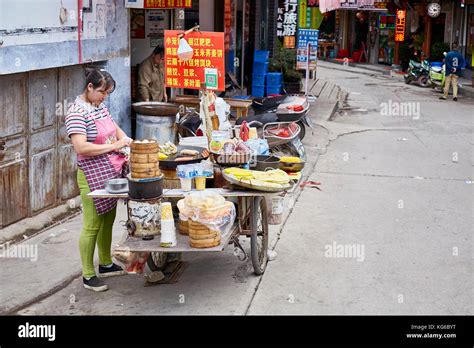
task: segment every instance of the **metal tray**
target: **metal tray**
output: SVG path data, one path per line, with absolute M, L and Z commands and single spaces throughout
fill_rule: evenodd
M 233 177 L 228 175 L 223 172 L 222 173 L 223 177 L 230 183 L 235 185 L 254 190 L 262 191 L 267 192 L 280 192 L 285 191 L 291 189 L 293 186 L 292 180 L 287 186 L 283 186 L 280 188 L 269 187 L 261 186 L 257 186 L 250 183 L 245 182 L 238 180 Z
M 165 160 L 160 160 L 159 165 L 160 169 L 165 169 L 170 170 L 175 169 L 179 165 L 198 163 L 208 158 L 209 156 L 206 157 L 202 156 L 202 152 L 208 149 L 195 146 L 183 146 L 179 145 L 177 148 L 177 154 L 170 156 Z M 185 149 L 194 150 L 199 151 L 200 154 L 195 158 L 191 160 L 185 161 L 175 161 L 176 158 L 183 157 L 188 157 L 179 155 L 180 151 Z

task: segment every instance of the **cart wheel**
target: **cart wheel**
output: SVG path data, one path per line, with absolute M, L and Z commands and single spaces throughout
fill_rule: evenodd
M 147 264 L 151 271 L 161 271 L 165 269 L 167 265 L 168 253 L 164 252 L 151 252 L 147 260 Z
M 298 137 L 301 139 L 299 140 L 303 140 L 305 136 L 306 130 L 306 128 L 304 122 L 300 121 L 297 122 L 297 123 L 300 127 L 300 134 L 299 132 Z
M 268 259 L 267 255 L 268 245 L 268 232 L 267 209 L 266 201 L 261 197 L 255 197 L 254 200 L 252 222 L 251 247 L 251 258 L 255 274 L 260 275 L 264 273 Z

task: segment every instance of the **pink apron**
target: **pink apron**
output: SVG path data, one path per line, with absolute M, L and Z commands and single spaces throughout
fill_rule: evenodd
M 129 167 L 125 165 L 127 157 L 115 151 L 110 153 L 94 156 L 84 156 L 78 155 L 78 166 L 83 170 L 89 187 L 91 191 L 100 190 L 105 189 L 105 184 L 108 180 L 126 176 Z M 104 144 L 116 142 L 116 128 L 112 118 L 108 116 L 99 120 L 93 120 L 96 126 L 98 134 L 93 144 Z M 117 199 L 105 199 L 93 198 L 98 216 L 104 214 L 115 208 L 117 203 Z

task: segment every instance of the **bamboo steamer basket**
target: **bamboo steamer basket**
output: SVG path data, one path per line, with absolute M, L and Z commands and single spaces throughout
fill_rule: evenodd
M 155 163 L 159 163 L 159 152 L 155 152 L 153 153 L 146 154 L 136 153 L 131 153 L 130 158 L 130 162 L 133 163 L 140 164 Z
M 216 236 L 216 237 L 208 239 L 196 240 L 190 238 L 190 246 L 196 248 L 209 248 L 214 247 L 220 245 L 220 241 L 221 241 L 220 235 Z
M 180 234 L 184 235 L 188 235 L 189 233 L 189 228 L 188 221 L 180 220 L 179 221 L 178 230 Z
M 131 153 L 134 154 L 151 154 L 159 152 L 159 145 L 157 141 L 153 140 L 149 141 L 151 142 L 145 143 L 138 143 L 135 141 L 131 143 Z
M 134 179 L 142 179 L 159 177 L 161 174 L 159 167 L 159 144 L 154 140 L 147 143 L 138 143 L 135 141 L 131 143 L 130 165 L 131 173 L 131 177 Z
M 221 240 L 221 236 L 220 231 L 211 230 L 206 226 L 200 223 L 188 219 L 189 236 L 189 240 L 191 247 L 198 248 L 207 248 L 214 247 L 219 245 Z

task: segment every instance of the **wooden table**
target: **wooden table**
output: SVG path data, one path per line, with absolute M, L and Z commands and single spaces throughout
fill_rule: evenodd
M 326 58 L 327 56 L 327 51 L 329 47 L 333 47 L 333 49 L 339 45 L 334 41 L 320 41 L 319 39 L 318 44 L 318 51 L 321 52 L 320 48 L 321 49 L 323 50 L 323 58 Z M 321 58 L 321 53 L 320 56 Z
M 237 112 L 237 118 L 244 117 L 248 117 L 248 112 L 252 104 L 252 100 L 246 100 L 230 98 L 223 98 L 231 107 L 233 109 Z M 190 107 L 199 108 L 200 101 L 198 96 L 179 95 L 174 99 L 170 100 L 171 103 L 180 104 Z

